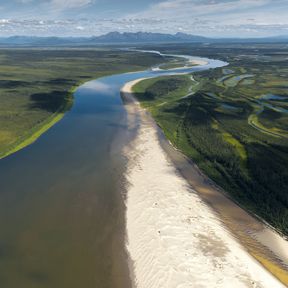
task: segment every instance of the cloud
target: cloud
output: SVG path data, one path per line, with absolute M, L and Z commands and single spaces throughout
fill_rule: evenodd
M 61 10 L 75 8 L 77 8 L 85 6 L 90 4 L 93 3 L 93 0 L 52 0 L 50 4 L 51 4 L 52 7 Z
M 131 13 L 123 3 L 132 3 L 132 0 L 121 1 L 117 0 L 10 0 L 18 3 L 15 10 L 18 14 L 9 17 L 5 16 L 0 22 L 0 35 L 28 35 L 87 36 L 103 34 L 113 31 L 123 32 L 127 31 L 131 32 L 144 31 L 171 33 L 182 32 L 207 36 L 225 37 L 230 36 L 264 36 L 287 35 L 288 17 L 287 18 L 288 0 L 168 0 L 156 1 L 148 0 L 144 8 L 142 0 L 133 0 L 134 2 L 143 5 Z M 26 4 L 19 5 L 19 1 L 26 2 Z M 110 4 L 106 7 L 104 1 Z M 103 18 L 109 14 L 110 18 Z M 19 6 L 26 10 L 22 11 Z M 114 8 L 112 12 L 108 9 Z
M 219 14 L 222 15 L 226 13 L 246 11 L 252 9 L 259 8 L 272 2 L 271 0 L 204 0 L 200 1 L 194 0 L 167 0 L 156 4 L 151 5 L 148 10 L 130 15 L 135 17 L 144 16 L 149 18 L 153 17 L 168 18 L 179 18 L 180 14 L 182 19 L 182 17 L 188 17 Z
M 151 19 L 143 18 L 137 19 L 124 18 L 120 19 L 97 19 L 44 20 L 38 20 L 0 19 L 0 36 L 20 35 L 55 36 L 87 36 L 104 34 L 108 32 L 115 31 L 123 32 L 128 31 L 132 32 L 143 31 L 170 33 L 183 32 L 187 33 L 217 37 L 234 36 L 249 36 L 253 37 L 260 36 L 287 35 L 288 27 L 288 23 L 281 23 L 275 24 L 274 22 L 268 23 L 246 19 L 241 23 L 236 22 L 228 24 L 211 19 L 200 18 L 180 19 L 176 22 L 165 19 Z
M 34 2 L 34 0 L 19 0 L 17 1 L 23 4 L 26 4 Z
M 287 33 L 287 31 L 282 27 L 288 24 L 287 12 L 288 8 L 288 0 L 166 0 L 150 5 L 147 9 L 139 12 L 126 15 L 126 17 L 135 20 L 140 19 L 148 25 L 149 21 L 158 20 L 157 30 L 165 32 L 171 31 L 175 32 L 180 31 L 196 34 L 201 34 L 209 36 L 232 36 L 234 31 L 234 36 L 244 35 L 242 36 L 262 36 L 266 33 L 270 35 L 275 35 Z M 254 24 L 253 28 L 247 28 L 250 24 Z M 278 27 L 278 32 L 275 27 Z M 163 23 L 167 26 L 164 27 Z

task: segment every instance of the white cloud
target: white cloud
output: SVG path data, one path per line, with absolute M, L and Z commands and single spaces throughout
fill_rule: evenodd
M 104 9 L 102 5 L 92 5 L 98 0 L 14 0 L 19 2 L 33 1 L 28 5 L 29 9 L 26 15 L 19 9 L 18 14 L 10 19 L 6 17 L 0 21 L 0 36 L 12 34 L 29 35 L 89 36 L 102 34 L 113 31 L 127 31 L 132 32 L 145 31 L 171 33 L 182 32 L 207 36 L 259 36 L 287 34 L 288 20 L 288 0 L 164 0 L 155 2 L 145 9 L 141 8 L 138 12 L 132 13 L 125 12 L 121 7 L 121 0 L 114 0 L 115 8 L 122 12 L 121 18 L 101 19 L 100 16 Z
M 10 22 L 10 20 L 8 19 L 0 19 L 0 24 L 9 24 Z
M 93 3 L 93 0 L 52 0 L 50 4 L 51 4 L 52 8 L 53 8 L 57 10 L 64 10 L 69 9 L 82 7 L 90 4 Z
M 202 1 L 192 0 L 167 0 L 150 6 L 148 10 L 131 15 L 131 17 L 135 17 L 144 16 L 149 18 L 154 17 L 168 18 L 191 17 L 197 17 L 205 15 L 221 14 L 228 13 L 233 11 L 238 13 L 244 10 L 253 9 L 258 8 L 267 4 L 271 3 L 271 0 L 206 0 Z
M 258 31 L 260 36 L 265 35 L 265 31 L 271 35 L 276 35 L 286 33 L 282 27 L 288 24 L 287 12 L 288 10 L 288 0 L 165 0 L 152 5 L 147 9 L 143 11 L 127 15 L 125 16 L 131 19 L 142 19 L 148 25 L 149 21 L 154 20 L 165 22 L 166 27 L 160 24 L 157 26 L 158 30 L 165 31 L 176 32 L 177 27 L 181 27 L 183 32 L 198 34 L 203 34 L 209 36 L 232 36 L 234 31 L 234 36 L 245 35 L 257 36 Z M 254 24 L 253 29 L 248 29 L 246 25 Z M 267 24 L 267 26 L 262 26 L 257 24 Z M 277 26 L 279 30 L 272 30 Z M 150 24 L 150 29 L 153 27 Z
M 0 36 L 17 35 L 58 36 L 87 36 L 104 34 L 108 32 L 115 31 L 123 32 L 127 31 L 131 32 L 144 31 L 171 33 L 182 32 L 201 35 L 222 37 L 229 36 L 252 36 L 283 35 L 287 35 L 288 23 L 269 24 L 262 22 L 262 23 L 255 21 L 252 22 L 246 19 L 246 22 L 242 24 L 237 22 L 228 24 L 213 20 L 206 20 L 203 18 L 179 19 L 178 22 L 161 19 L 127 19 L 104 19 L 92 20 L 86 19 L 76 20 L 32 20 L 0 19 Z
M 77 31 L 78 30 L 81 30 L 82 31 L 86 29 L 82 26 L 76 26 Z

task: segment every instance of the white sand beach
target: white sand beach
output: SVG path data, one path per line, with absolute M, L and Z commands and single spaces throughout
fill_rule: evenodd
M 132 261 L 133 276 L 137 288 L 184 288 L 217 287 L 221 288 L 260 287 L 274 288 L 285 287 L 247 252 L 223 225 L 211 208 L 201 200 L 199 196 L 179 173 L 168 158 L 158 140 L 156 125 L 136 103 L 126 104 L 131 120 L 130 124 L 133 125 L 133 117 L 136 113 L 141 115 L 141 122 L 137 136 L 130 145 L 126 147 L 124 152 L 128 159 L 129 165 L 126 177 L 128 183 L 126 204 L 127 208 L 127 249 Z M 121 91 L 131 96 L 131 87 L 140 80 L 127 83 Z

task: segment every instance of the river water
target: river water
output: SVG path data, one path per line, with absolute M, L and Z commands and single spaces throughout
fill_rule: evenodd
M 130 140 L 125 137 L 127 130 L 127 114 L 120 96 L 120 89 L 126 82 L 145 77 L 153 77 L 178 73 L 187 73 L 224 66 L 228 64 L 220 61 L 203 59 L 208 61 L 208 65 L 165 71 L 154 70 L 110 76 L 86 83 L 75 92 L 74 106 L 61 121 L 54 126 L 32 145 L 0 161 L 0 287 L 7 288 L 19 287 L 23 288 L 46 287 L 61 288 L 130 287 L 129 275 L 124 242 L 125 234 L 125 208 L 124 204 L 125 186 L 122 179 L 125 171 L 125 159 L 120 155 L 121 147 Z

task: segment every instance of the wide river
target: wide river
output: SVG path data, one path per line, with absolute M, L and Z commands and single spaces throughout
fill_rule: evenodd
M 167 71 L 154 70 L 110 76 L 86 83 L 76 91 L 74 106 L 62 120 L 30 146 L 0 161 L 0 288 L 24 288 L 45 287 L 62 288 L 129 287 L 129 275 L 124 242 L 125 236 L 125 184 L 123 180 L 126 161 L 121 155 L 121 149 L 130 139 L 127 135 L 127 114 L 120 96 L 120 89 L 126 82 L 140 78 L 180 73 L 188 73 L 227 65 L 222 61 L 202 59 L 209 62 L 206 65 Z

